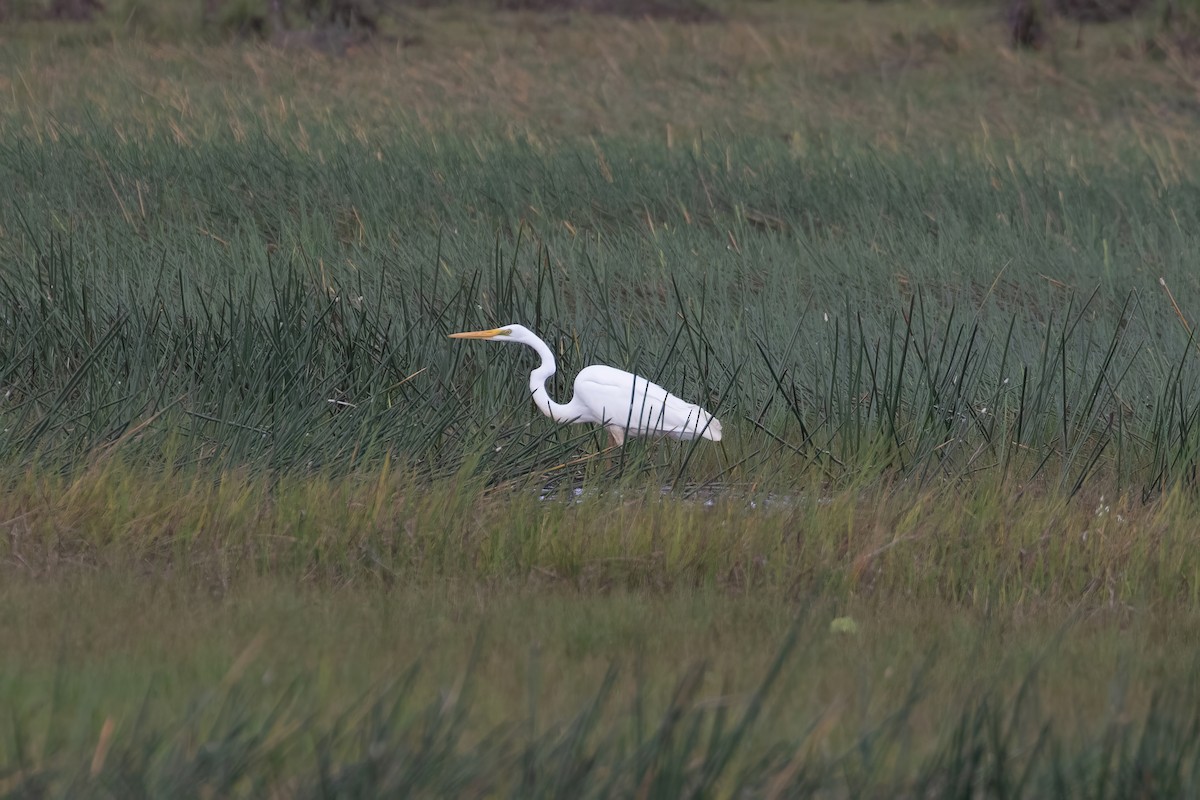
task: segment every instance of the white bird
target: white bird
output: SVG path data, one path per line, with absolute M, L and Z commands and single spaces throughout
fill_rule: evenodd
M 539 354 L 542 363 L 530 373 L 529 387 L 535 404 L 542 413 L 559 423 L 598 423 L 607 428 L 614 445 L 623 445 L 626 437 L 661 435 L 683 440 L 702 438 L 714 441 L 722 439 L 721 423 L 703 408 L 685 401 L 645 378 L 606 365 L 591 365 L 580 371 L 574 382 L 575 396 L 565 404 L 556 403 L 548 394 L 544 382 L 556 372 L 556 362 L 550 347 L 534 333 L 522 325 L 512 324 L 501 328 L 451 334 L 450 338 L 459 338 L 521 343 L 530 347 Z

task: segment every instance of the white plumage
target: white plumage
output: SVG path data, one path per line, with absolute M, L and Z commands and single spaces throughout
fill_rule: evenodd
M 590 365 L 579 373 L 574 382 L 574 396 L 568 403 L 560 404 L 551 399 L 545 387 L 546 380 L 556 372 L 556 363 L 551 349 L 530 330 L 517 323 L 496 329 L 452 334 L 452 338 L 470 338 L 522 343 L 534 349 L 541 358 L 541 365 L 530 373 L 529 387 L 535 404 L 546 415 L 560 423 L 599 423 L 607 429 L 616 445 L 621 445 L 627 437 L 662 435 L 685 440 L 700 438 L 718 441 L 722 438 L 721 423 L 707 411 L 672 394 L 662 387 L 640 376 L 605 365 Z

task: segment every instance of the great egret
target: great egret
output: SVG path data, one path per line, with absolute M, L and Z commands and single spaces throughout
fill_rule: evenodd
M 574 382 L 575 396 L 566 404 L 555 403 L 545 388 L 545 381 L 556 372 L 556 362 L 550 347 L 534 333 L 522 325 L 512 324 L 501 328 L 451 334 L 450 338 L 473 339 L 520 343 L 531 347 L 541 357 L 541 364 L 530 373 L 529 386 L 535 404 L 542 413 L 559 423 L 598 423 L 606 427 L 615 445 L 623 445 L 626 437 L 661 435 L 689 441 L 699 437 L 714 441 L 721 440 L 721 423 L 703 408 L 685 401 L 645 378 L 605 365 L 591 365 L 580 371 Z

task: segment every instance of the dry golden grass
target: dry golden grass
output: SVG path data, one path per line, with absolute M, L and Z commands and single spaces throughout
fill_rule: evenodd
M 1195 153 L 1194 99 L 1200 84 L 1200 65 L 1150 18 L 1082 31 L 1061 23 L 1043 52 L 1017 52 L 1008 47 L 1004 19 L 990 7 L 943 8 L 853 3 L 788 5 L 763 3 L 736 7 L 725 24 L 695 25 L 581 15 L 483 14 L 465 10 L 407 10 L 397 34 L 336 56 L 311 48 L 235 43 L 210 46 L 129 38 L 56 45 L 60 30 L 43 28 L 41 38 L 13 38 L 13 69 L 0 78 L 0 92 L 14 100 L 0 125 L 53 136 L 56 124 L 72 128 L 86 118 L 131 137 L 170 136 L 183 146 L 256 127 L 301 141 L 315 125 L 367 142 L 402 130 L 408 135 L 466 134 L 484 129 L 534 137 L 634 135 L 682 145 L 701 132 L 790 137 L 799 149 L 815 138 L 847 136 L 888 150 L 940 146 L 976 148 L 1003 141 L 1034 157 L 1048 142 L 1071 139 L 1082 157 L 1110 158 L 1133 143 L 1177 169 Z

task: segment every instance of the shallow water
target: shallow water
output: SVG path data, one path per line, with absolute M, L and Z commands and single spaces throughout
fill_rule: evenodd
M 661 497 L 675 496 L 684 502 L 701 504 L 705 507 L 714 507 L 721 496 L 729 497 L 736 494 L 737 490 L 727 487 L 709 487 L 702 490 L 686 494 L 678 493 L 676 489 L 669 485 L 663 485 L 660 490 Z M 783 495 L 771 493 L 764 496 L 745 499 L 746 507 L 750 510 L 766 510 L 772 508 L 795 506 L 803 497 L 797 495 Z M 581 503 L 585 498 L 612 494 L 619 499 L 625 497 L 619 490 L 614 493 L 594 490 L 586 491 L 582 486 L 571 487 L 569 503 Z M 561 490 L 554 486 L 542 487 L 538 500 L 543 501 L 559 500 Z M 827 503 L 828 498 L 821 498 L 818 502 Z

